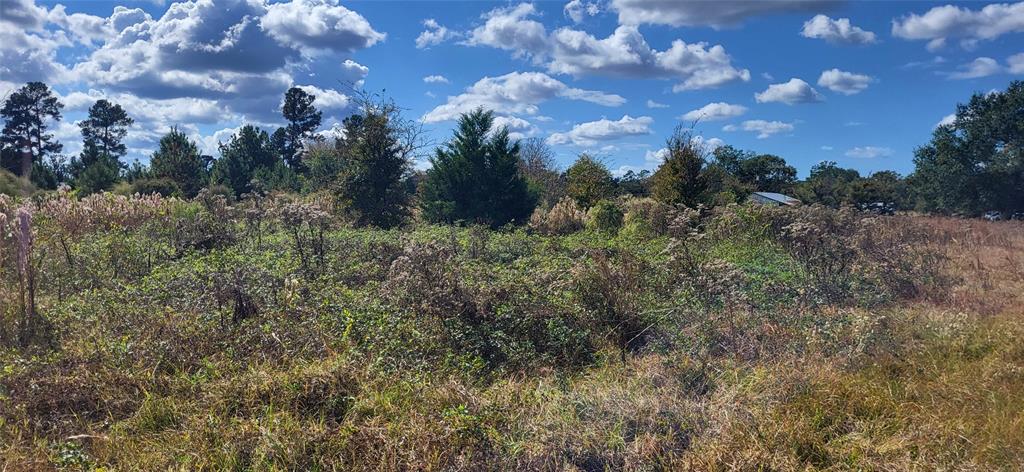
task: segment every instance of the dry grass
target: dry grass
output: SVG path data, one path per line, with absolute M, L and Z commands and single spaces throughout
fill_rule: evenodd
M 378 470 L 1024 470 L 1024 225 L 921 217 L 917 220 L 933 230 L 931 242 L 949 257 L 943 271 L 955 282 L 947 291 L 876 307 L 818 307 L 815 316 L 868 321 L 843 327 L 843 341 L 821 341 L 829 334 L 808 329 L 805 342 L 796 342 L 797 330 L 775 335 L 772 327 L 757 331 L 755 342 L 772 346 L 770 336 L 784 336 L 790 348 L 773 355 L 747 356 L 728 351 L 714 355 L 654 346 L 622 361 L 614 343 L 599 348 L 592 363 L 571 367 L 555 364 L 517 371 L 485 373 L 474 365 L 461 370 L 382 370 L 367 362 L 356 342 L 326 334 L 310 334 L 298 314 L 266 315 L 243 336 L 268 343 L 250 345 L 250 354 L 218 351 L 223 346 L 242 347 L 223 339 L 190 339 L 205 333 L 186 318 L 167 317 L 159 332 L 125 330 L 121 339 L 106 338 L 101 325 L 76 336 L 57 363 L 11 351 L 2 353 L 0 412 L 0 470 Z M 162 354 L 187 360 L 188 370 L 149 361 L 156 345 Z M 114 311 L 99 319 L 132 323 Z M 189 353 L 173 343 L 195 346 Z

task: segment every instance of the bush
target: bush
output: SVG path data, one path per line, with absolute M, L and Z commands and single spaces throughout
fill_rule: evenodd
M 564 197 L 548 211 L 541 207 L 536 208 L 529 222 L 530 228 L 542 234 L 549 235 L 564 235 L 579 231 L 584 227 L 586 220 L 586 213 L 580 209 L 575 200 L 569 197 Z
M 0 169 L 0 194 L 7 195 L 14 197 L 21 196 L 27 196 L 31 194 L 35 191 L 35 187 L 31 182 L 26 179 L 20 178 L 5 169 Z
M 623 222 L 623 213 L 613 202 L 606 200 L 602 200 L 598 202 L 588 211 L 586 224 L 589 229 L 596 231 L 613 234 L 617 233 L 622 226 Z

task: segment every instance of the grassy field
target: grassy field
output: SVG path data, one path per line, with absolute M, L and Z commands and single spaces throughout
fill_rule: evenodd
M 623 226 L 595 223 L 579 231 L 422 226 L 390 231 L 350 228 L 322 202 L 266 198 L 231 204 L 208 195 L 191 202 L 104 194 L 79 201 L 58 195 L 31 205 L 0 199 L 0 342 L 0 470 L 1022 470 L 1024 461 L 1024 224 L 908 216 L 878 217 L 817 207 L 790 209 L 736 206 L 701 212 L 668 208 L 643 200 L 622 201 Z M 24 267 L 19 267 L 21 219 L 30 218 L 34 234 Z M 28 286 L 35 287 L 36 320 L 24 317 Z

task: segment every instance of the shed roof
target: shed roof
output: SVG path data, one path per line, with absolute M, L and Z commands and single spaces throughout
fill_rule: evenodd
M 783 194 L 771 192 L 754 192 L 754 194 L 766 199 L 778 202 L 782 204 L 788 205 L 792 205 L 799 204 L 800 200 Z

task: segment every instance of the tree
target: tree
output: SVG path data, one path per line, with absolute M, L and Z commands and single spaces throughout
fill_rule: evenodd
M 1005 91 L 973 95 L 967 104 L 958 104 L 953 123 L 936 128 L 930 143 L 915 150 L 915 172 L 910 178 L 918 198 L 917 205 L 921 210 L 945 213 L 962 213 L 975 215 L 992 209 L 1008 214 L 1024 210 L 1024 81 L 1013 81 Z
M 748 151 L 742 151 L 727 145 L 715 149 L 713 153 L 713 165 L 719 166 L 737 179 L 742 187 L 729 189 L 734 192 L 741 198 L 752 192 L 758 191 L 765 192 L 788 193 L 796 181 L 797 169 L 788 165 L 783 158 L 769 154 L 758 154 Z
M 71 159 L 71 172 L 75 186 L 84 194 L 90 194 L 112 188 L 117 181 L 123 166 L 119 159 L 125 155 L 126 147 L 122 141 L 127 133 L 127 129 L 133 122 L 121 106 L 102 99 L 95 102 L 89 110 L 87 119 L 78 122 L 83 138 L 83 150 L 77 159 Z
M 5 102 L 0 112 L 6 123 L 0 136 L 0 141 L 5 149 L 11 149 L 15 155 L 20 155 L 18 175 L 30 178 L 34 163 L 40 163 L 48 155 L 58 153 L 64 148 L 61 144 L 53 140 L 53 135 L 46 132 L 46 120 L 60 121 L 62 105 L 43 82 L 31 82 L 12 93 Z
M 428 221 L 449 223 L 460 221 L 487 223 L 495 227 L 511 222 L 526 222 L 535 205 L 535 201 L 518 169 L 519 145 L 510 141 L 507 127 L 491 133 L 494 119 L 493 112 L 480 109 L 461 115 L 452 140 L 436 150 L 422 187 L 421 204 L 424 216 Z
M 118 158 L 123 157 L 126 152 L 126 147 L 122 141 L 127 134 L 127 130 L 134 122 L 120 105 L 111 103 L 104 99 L 100 99 L 90 108 L 86 119 L 78 123 L 85 143 L 92 143 L 98 150 L 100 154 Z
M 852 196 L 853 186 L 861 177 L 855 169 L 846 169 L 839 167 L 834 161 L 824 161 L 812 167 L 809 178 L 798 185 L 795 191 L 797 198 L 806 203 L 817 203 L 835 208 L 845 204 L 853 204 Z
M 398 107 L 391 101 L 362 97 L 362 113 L 345 120 L 346 132 L 338 146 L 343 150 L 344 163 L 339 173 L 335 192 L 360 226 L 367 225 L 389 228 L 402 224 L 410 214 L 411 195 L 404 183 L 412 167 L 412 156 L 420 144 L 421 126 L 403 118 Z
M 537 138 L 528 138 L 520 142 L 520 159 L 519 163 L 520 171 L 526 180 L 531 192 L 537 196 L 541 204 L 546 207 L 550 207 L 560 200 L 566 191 L 564 179 L 556 164 L 553 152 L 543 139 Z
M 633 170 L 629 170 L 616 180 L 616 185 L 623 193 L 638 197 L 647 197 L 650 193 L 650 183 L 651 171 L 644 169 L 637 172 Z
M 240 128 L 238 132 L 232 136 L 228 143 L 220 145 L 221 158 L 215 161 L 211 171 L 212 181 L 229 186 L 236 196 L 251 192 L 251 183 L 258 172 L 263 169 L 272 169 L 280 159 L 277 154 L 266 132 L 251 124 L 247 124 Z
M 907 207 L 907 191 L 904 179 L 897 173 L 893 171 L 880 171 L 872 174 L 867 178 L 860 179 L 851 185 L 851 200 L 859 209 L 877 211 L 888 213 Z
M 709 203 L 707 176 L 703 175 L 707 156 L 707 150 L 700 142 L 693 137 L 690 131 L 678 126 L 666 143 L 668 155 L 651 178 L 652 196 L 656 199 L 665 203 L 674 204 L 681 204 L 691 207 Z
M 173 127 L 170 132 L 161 138 L 158 150 L 153 154 L 150 164 L 151 178 L 166 178 L 177 184 L 185 197 L 192 198 L 208 181 L 206 162 L 200 154 L 196 145 L 182 132 Z
M 584 208 L 590 208 L 599 201 L 613 196 L 615 192 L 615 184 L 612 174 L 604 164 L 585 153 L 580 155 L 574 164 L 567 169 L 565 174 L 566 186 L 566 191 L 569 196 L 576 200 L 579 205 Z
M 288 123 L 285 127 L 280 128 L 273 134 L 273 141 L 286 163 L 294 170 L 301 172 L 304 168 L 301 161 L 301 153 L 304 141 L 314 138 L 314 133 L 321 123 L 322 115 L 313 104 L 316 97 L 297 87 L 292 87 L 286 92 L 282 109 L 283 116 Z

